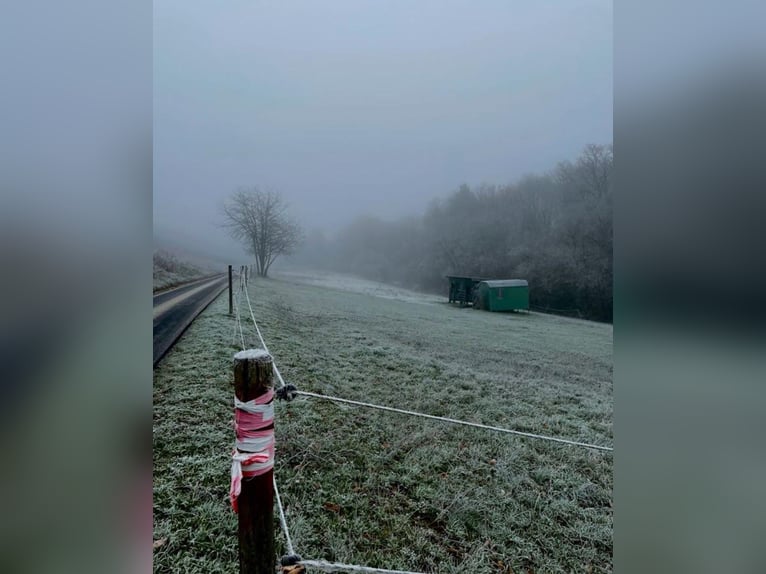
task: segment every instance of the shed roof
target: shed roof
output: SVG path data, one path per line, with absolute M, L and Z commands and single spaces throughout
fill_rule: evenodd
M 507 280 L 492 280 L 482 281 L 482 283 L 487 284 L 489 288 L 498 287 L 513 287 L 528 286 L 527 280 L 521 279 L 509 279 Z

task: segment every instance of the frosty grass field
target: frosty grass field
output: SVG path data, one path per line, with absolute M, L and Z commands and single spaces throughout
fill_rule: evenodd
M 297 553 L 307 558 L 424 572 L 455 573 L 603 572 L 612 571 L 612 454 L 301 397 L 276 407 L 277 457 L 275 471 Z M 612 326 L 539 314 L 498 314 L 447 305 L 446 299 L 337 276 L 292 273 L 249 283 L 257 321 L 285 379 L 305 390 L 607 446 L 612 446 Z M 224 293 L 199 317 L 154 373 L 154 528 L 156 572 L 237 572 L 236 519 L 227 502 L 232 440 L 232 355 L 241 348 Z M 245 303 L 239 302 L 247 347 L 259 346 Z M 284 538 L 277 532 L 278 552 L 285 553 Z

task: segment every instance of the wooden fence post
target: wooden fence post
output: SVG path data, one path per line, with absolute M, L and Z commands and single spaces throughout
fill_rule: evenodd
M 275 574 L 276 552 L 274 541 L 274 515 L 273 468 L 263 474 L 242 480 L 240 494 L 238 498 L 238 522 L 240 574 Z M 234 371 L 234 384 L 236 397 L 243 402 L 251 401 L 269 392 L 273 386 L 273 364 L 271 356 L 265 353 L 256 354 L 251 351 L 235 354 Z M 268 428 L 273 428 L 273 423 Z
M 232 265 L 228 265 L 228 276 L 229 298 L 229 315 L 233 314 L 233 298 L 232 275 Z

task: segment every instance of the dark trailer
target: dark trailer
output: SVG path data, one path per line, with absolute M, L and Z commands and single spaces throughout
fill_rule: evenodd
M 459 302 L 461 306 L 465 306 L 473 302 L 474 296 L 474 290 L 482 278 L 478 278 L 458 276 L 447 276 L 449 283 L 449 302 Z

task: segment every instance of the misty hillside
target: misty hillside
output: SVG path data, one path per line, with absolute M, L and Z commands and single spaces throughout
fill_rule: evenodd
M 172 287 L 197 278 L 211 274 L 211 269 L 202 268 L 180 259 L 167 251 L 159 250 L 154 252 L 153 259 L 153 290 L 154 292 Z
M 608 322 L 612 320 L 612 236 L 613 154 L 611 145 L 588 145 L 574 162 L 561 162 L 550 172 L 527 176 L 512 184 L 471 186 L 466 185 L 434 201 L 424 213 L 387 221 L 372 215 L 361 215 L 332 236 L 316 230 L 308 236 L 301 252 L 292 258 L 295 264 L 349 273 L 368 279 L 433 293 L 445 293 L 447 274 L 499 279 L 522 278 L 530 282 L 530 304 L 538 310 Z

